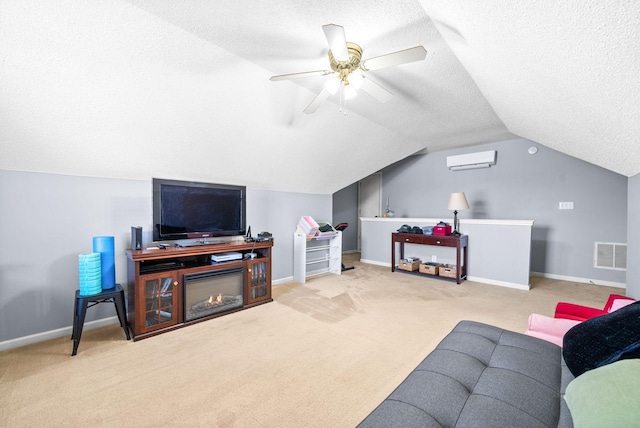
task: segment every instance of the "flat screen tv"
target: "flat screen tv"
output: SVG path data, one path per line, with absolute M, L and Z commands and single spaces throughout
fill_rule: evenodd
M 246 186 L 181 181 L 153 178 L 153 241 L 169 240 L 196 239 L 242 235 L 246 234 Z

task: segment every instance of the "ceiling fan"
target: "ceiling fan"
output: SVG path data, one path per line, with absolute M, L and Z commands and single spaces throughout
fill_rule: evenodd
M 338 78 L 330 80 L 321 91 L 303 111 L 309 114 L 313 113 L 331 96 L 340 90 L 340 105 L 342 110 L 343 97 L 347 99 L 355 95 L 357 89 L 361 89 L 380 101 L 384 103 L 390 100 L 392 95 L 389 91 L 367 77 L 365 73 L 369 71 L 411 62 L 424 60 L 427 52 L 423 46 L 417 46 L 372 58 L 364 60 L 362 58 L 362 49 L 359 45 L 346 41 L 345 33 L 342 25 L 328 24 L 322 27 L 330 49 L 328 55 L 331 70 L 321 70 L 271 76 L 270 80 L 274 81 L 287 80 L 319 76 L 334 75 Z

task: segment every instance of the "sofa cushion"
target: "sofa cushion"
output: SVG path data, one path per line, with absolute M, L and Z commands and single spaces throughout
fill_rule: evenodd
M 521 334 L 508 331 L 493 326 L 470 321 L 461 321 L 399 386 L 361 423 L 360 427 L 479 427 L 498 426 L 521 427 L 556 427 L 560 421 L 566 426 L 572 426 L 562 405 L 562 386 L 569 382 L 563 382 L 562 356 L 560 348 L 554 344 Z M 566 375 L 572 378 L 567 369 Z
M 612 363 L 621 359 L 640 358 L 640 302 L 635 302 L 610 313 L 589 319 L 570 329 L 565 335 L 563 341 L 563 355 L 568 367 L 576 377 L 587 371 Z
M 640 389 L 640 359 L 629 359 L 616 362 L 587 372 L 572 381 L 567 388 L 565 398 L 574 420 L 575 426 L 587 428 L 594 427 L 629 427 L 636 426 L 640 421 L 640 397 L 638 393 Z

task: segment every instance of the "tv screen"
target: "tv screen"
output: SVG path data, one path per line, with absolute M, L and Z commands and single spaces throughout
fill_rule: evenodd
M 154 228 L 153 237 L 154 241 L 167 240 L 192 239 L 242 235 L 246 234 L 246 187 L 231 185 L 170 180 L 153 178 L 153 220 Z

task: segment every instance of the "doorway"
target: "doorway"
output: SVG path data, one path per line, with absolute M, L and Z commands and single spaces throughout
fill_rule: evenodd
M 358 182 L 358 238 L 357 247 L 359 251 L 361 248 L 361 217 L 381 217 L 381 173 L 374 173 Z

